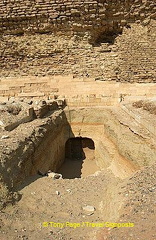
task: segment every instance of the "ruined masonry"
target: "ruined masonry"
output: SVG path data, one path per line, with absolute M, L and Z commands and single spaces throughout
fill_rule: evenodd
M 156 13 L 155 0 L 114 0 L 110 1 L 106 0 L 89 1 L 51 0 L 29 0 L 25 1 L 17 0 L 0 0 L 0 78 L 13 77 L 17 78 L 31 76 L 37 77 L 63 75 L 71 76 L 75 78 L 91 78 L 102 81 L 133 82 L 144 83 L 156 81 L 155 68 L 156 62 L 156 22 L 155 24 Z M 3 83 L 0 94 L 5 96 L 7 88 Z M 23 91 L 12 84 L 10 87 L 15 88 L 19 92 Z M 39 85 L 42 89 L 45 87 L 40 84 Z

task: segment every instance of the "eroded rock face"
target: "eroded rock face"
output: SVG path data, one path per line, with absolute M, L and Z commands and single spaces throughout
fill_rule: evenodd
M 51 168 L 54 172 L 61 165 L 64 159 L 64 146 L 67 139 L 67 135 L 65 131 L 69 131 L 63 126 L 67 124 L 66 117 L 62 110 L 57 110 L 48 117 L 35 119 L 27 123 L 23 123 L 18 126 L 10 131 L 0 128 L 0 132 L 1 136 L 0 140 L 1 142 L 0 150 L 1 160 L 0 168 L 1 180 L 7 184 L 9 188 L 13 187 L 24 180 L 28 176 L 32 175 L 37 174 L 38 170 L 42 172 L 46 172 Z M 7 138 L 3 137 L 6 132 L 8 133 Z M 47 147 L 50 150 L 46 151 Z

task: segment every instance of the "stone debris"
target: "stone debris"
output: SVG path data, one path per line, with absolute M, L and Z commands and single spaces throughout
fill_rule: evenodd
M 53 179 L 62 179 L 62 175 L 58 173 L 52 172 L 50 169 L 48 172 L 44 173 L 42 171 L 38 170 L 38 174 L 44 177 L 45 176 L 46 176 Z
M 84 211 L 89 212 L 94 212 L 95 211 L 95 207 L 93 206 L 92 206 L 86 205 L 88 206 L 84 206 L 83 209 Z
M 3 139 L 8 139 L 10 137 L 8 135 L 4 135 L 0 138 Z
M 35 192 L 31 192 L 32 195 L 35 195 L 37 193 Z
M 4 124 L 1 120 L 0 122 L 0 126 L 3 126 Z
M 49 170 L 46 175 L 47 175 L 47 177 L 54 179 L 62 179 L 62 175 L 51 171 Z
M 65 190 L 69 193 L 71 193 L 71 189 L 69 189 Z
M 42 176 L 46 176 L 53 179 L 62 179 L 62 174 L 57 173 L 53 172 L 50 170 L 48 172 L 44 173 L 42 171 L 38 170 L 38 174 Z
M 55 194 L 60 195 L 60 192 L 58 191 L 55 192 L 57 193 Z
M 20 125 L 24 123 L 30 122 L 37 118 L 43 118 L 45 115 L 64 108 L 66 104 L 64 99 L 58 99 L 57 101 L 53 100 L 47 100 L 47 101 L 39 99 L 38 101 L 33 101 L 32 99 L 23 101 L 15 97 L 13 102 L 9 99 L 3 106 L 1 103 L 0 110 L 0 126 L 5 129 L 4 130 L 8 131 L 12 131 Z

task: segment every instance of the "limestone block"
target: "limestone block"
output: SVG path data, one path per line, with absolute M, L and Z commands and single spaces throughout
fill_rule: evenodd
M 48 107 L 49 105 L 49 110 L 51 111 L 59 109 L 58 108 L 58 103 L 55 101 L 49 101 L 51 100 L 47 101 Z
M 46 115 L 49 111 L 49 107 L 46 103 L 45 105 L 39 106 L 35 108 L 34 109 L 35 115 L 37 118 L 41 118 Z

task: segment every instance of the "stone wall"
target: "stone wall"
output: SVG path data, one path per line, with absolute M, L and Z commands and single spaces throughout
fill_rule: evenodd
M 137 101 L 143 99 L 154 98 L 156 91 L 156 87 L 155 83 L 132 83 L 134 84 L 110 81 L 97 81 L 93 78 L 73 78 L 71 75 L 65 76 L 58 75 L 60 76 L 32 77 L 26 77 L 18 78 L 14 77 L 6 78 L 1 79 L 0 84 L 0 101 L 6 101 L 15 97 L 16 98 L 21 100 L 25 98 L 32 99 L 51 100 L 55 99 L 57 101 L 65 99 L 66 103 L 69 107 L 76 107 L 111 106 L 120 104 L 128 102 L 132 102 Z
M 33 76 L 37 76 L 66 75 L 71 74 L 75 77 L 92 77 L 98 80 L 106 81 L 111 80 L 126 82 L 155 82 L 156 77 L 155 74 L 156 45 L 155 40 L 156 25 L 155 20 L 155 9 L 154 0 L 143 1 L 139 0 L 117 1 L 98 0 L 94 1 L 66 1 L 37 0 L 33 1 L 9 0 L 11 1 L 0 1 L 0 77 Z
M 106 29 L 108 33 L 114 29 L 122 29 L 122 27 L 128 23 L 138 21 L 145 21 L 147 24 L 147 18 L 155 18 L 155 9 L 154 0 L 111 0 L 113 1 L 105 0 L 98 0 L 92 1 L 84 0 L 76 1 L 78 0 L 71 1 L 73 0 L 29 0 L 25 1 L 19 0 L 0 0 L 0 16 L 1 32 L 18 34 L 22 34 L 26 31 L 31 32 L 37 32 L 41 33 L 50 32 L 67 29 L 68 31 L 93 32 L 97 35 L 97 31 Z

